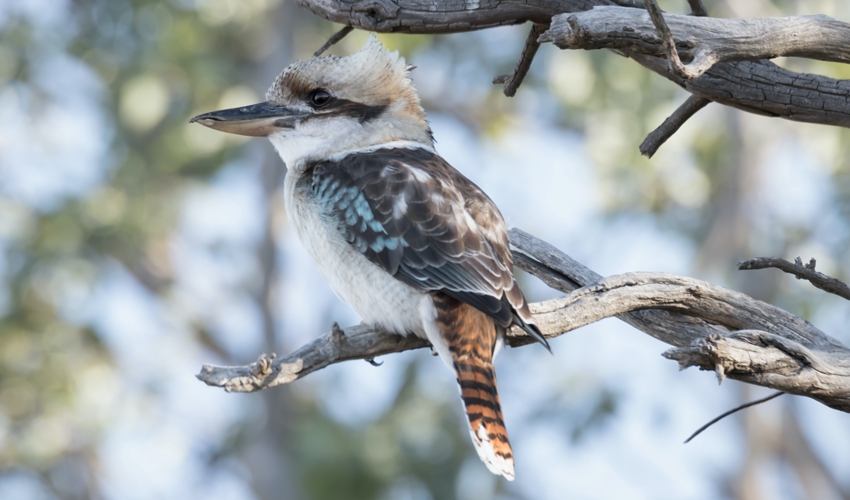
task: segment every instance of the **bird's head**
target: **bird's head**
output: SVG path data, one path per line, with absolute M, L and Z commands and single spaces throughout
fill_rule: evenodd
M 325 159 L 344 152 L 397 141 L 410 141 L 431 149 L 434 141 L 418 96 L 408 75 L 409 68 L 397 52 L 388 52 L 373 34 L 363 49 L 347 57 L 323 56 L 293 63 L 280 74 L 267 93 L 267 102 L 203 114 L 190 120 L 220 131 L 249 136 L 268 136 L 289 167 L 296 167 L 300 159 Z

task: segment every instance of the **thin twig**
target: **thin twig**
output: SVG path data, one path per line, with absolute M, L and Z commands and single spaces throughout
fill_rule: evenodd
M 687 80 L 700 76 L 704 71 L 691 71 L 680 59 L 672 33 L 663 17 L 663 13 L 658 5 L 656 0 L 645 0 L 646 8 L 657 31 L 662 40 L 670 70 L 678 76 Z
M 688 3 L 691 9 L 693 16 L 703 17 L 707 17 L 708 13 L 701 0 L 688 0 Z
M 767 397 L 741 405 L 720 415 L 701 427 L 683 442 L 686 444 L 712 425 L 726 417 L 734 413 L 752 406 L 767 402 L 785 393 L 784 391 L 779 391 Z
M 649 134 L 647 136 L 639 148 L 642 155 L 651 158 L 657 151 L 687 120 L 712 101 L 692 95 L 678 108 L 658 127 Z
M 353 31 L 354 28 L 350 26 L 346 26 L 329 38 L 327 42 L 313 54 L 314 57 L 318 57 L 332 46 L 339 42 L 346 36 Z
M 784 272 L 795 275 L 799 279 L 803 279 L 808 281 L 815 287 L 830 293 L 840 296 L 850 301 L 850 287 L 842 281 L 819 272 L 815 270 L 816 259 L 811 259 L 809 263 L 804 265 L 798 256 L 795 260 L 795 264 L 780 258 L 769 258 L 763 257 L 740 262 L 738 263 L 738 270 L 750 270 L 772 268 L 776 268 Z
M 498 76 L 493 79 L 493 84 L 504 84 L 504 94 L 508 97 L 513 97 L 524 79 L 528 71 L 540 45 L 538 39 L 548 28 L 548 24 L 538 24 L 533 24 L 528 36 L 519 60 L 515 68 L 511 74 Z

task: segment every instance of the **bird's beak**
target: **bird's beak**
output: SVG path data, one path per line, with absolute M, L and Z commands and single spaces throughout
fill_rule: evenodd
M 191 119 L 190 123 L 199 123 L 207 127 L 227 133 L 257 137 L 264 137 L 280 129 L 293 128 L 297 122 L 307 114 L 267 101 L 262 103 L 241 107 L 211 112 L 199 115 Z

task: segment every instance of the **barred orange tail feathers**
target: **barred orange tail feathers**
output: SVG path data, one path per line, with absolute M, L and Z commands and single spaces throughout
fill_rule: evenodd
M 441 294 L 436 294 L 433 299 L 437 313 L 436 323 L 451 356 L 469 423 L 470 433 L 478 455 L 492 473 L 502 475 L 509 480 L 514 480 L 514 460 L 501 410 L 493 364 L 494 351 L 499 338 L 498 328 L 493 319 L 471 306 Z

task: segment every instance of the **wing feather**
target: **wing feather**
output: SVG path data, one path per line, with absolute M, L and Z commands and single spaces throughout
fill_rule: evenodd
M 531 324 L 531 315 L 512 273 L 512 261 L 504 220 L 495 205 L 479 188 L 437 155 L 424 149 L 384 149 L 371 152 L 348 155 L 340 160 L 317 162 L 312 167 L 312 188 L 316 197 L 323 202 L 328 213 L 338 221 L 346 240 L 373 262 L 406 283 L 422 291 L 438 291 L 470 305 L 492 317 L 504 328 L 516 323 L 522 326 Z

